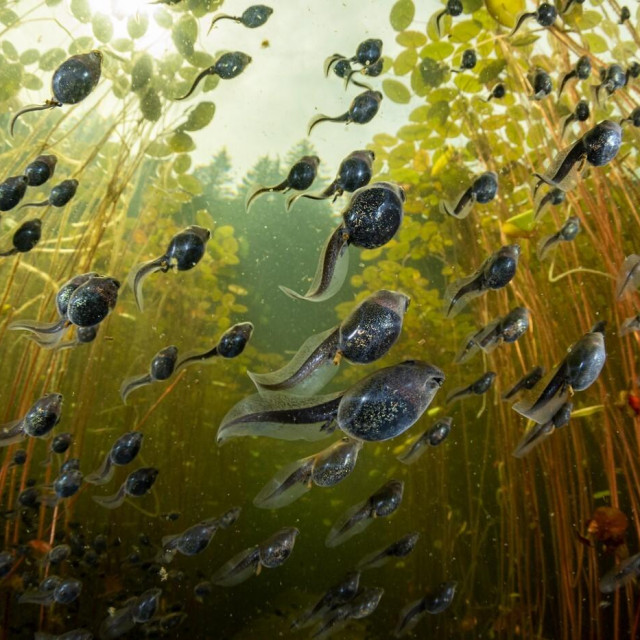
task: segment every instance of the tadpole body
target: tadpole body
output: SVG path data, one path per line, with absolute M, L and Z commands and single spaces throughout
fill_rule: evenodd
M 24 175 L 27 179 L 27 185 L 31 187 L 40 186 L 48 181 L 53 176 L 57 162 L 57 157 L 54 155 L 40 155 L 25 168 Z
M 3 182 L 0 183 L 0 211 L 8 211 L 17 206 L 25 195 L 28 184 L 28 178 L 23 175 L 6 178 Z
M 75 179 L 70 179 L 64 181 L 52 188 L 49 196 L 46 200 L 38 202 L 32 202 L 21 205 L 20 209 L 27 207 L 38 207 L 53 206 L 59 208 L 64 207 L 75 196 L 79 182 Z
M 133 376 L 124 380 L 121 385 L 120 390 L 120 394 L 122 401 L 126 404 L 127 398 L 131 392 L 138 388 L 151 384 L 155 382 L 167 380 L 174 372 L 178 356 L 178 349 L 175 345 L 171 345 L 162 349 L 153 357 L 148 374 Z
M 524 22 L 532 18 L 542 27 L 547 28 L 551 26 L 555 21 L 557 17 L 557 11 L 554 5 L 545 2 L 539 5 L 539 6 L 535 12 L 523 13 L 518 17 L 515 27 L 509 35 L 511 37 L 516 34 Z
M 584 55 L 579 58 L 574 67 L 571 71 L 565 74 L 560 82 L 558 93 L 558 98 L 560 97 L 567 82 L 572 79 L 575 78 L 579 80 L 587 80 L 591 74 L 592 68 L 590 56 Z
M 439 37 L 442 32 L 441 27 L 441 19 L 447 15 L 453 18 L 458 16 L 462 14 L 463 9 L 463 5 L 461 0 L 447 0 L 446 4 L 445 9 L 436 14 L 435 20 L 436 28 Z
M 341 115 L 333 117 L 322 114 L 315 117 L 310 122 L 307 133 L 310 135 L 313 129 L 321 122 L 334 122 L 348 124 L 352 123 L 359 124 L 365 124 L 371 121 L 378 112 L 383 96 L 381 92 L 368 90 L 355 97 L 349 107 L 348 111 Z
M 498 192 L 498 177 L 495 172 L 489 171 L 477 177 L 458 199 L 456 203 L 452 204 L 443 199 L 440 204 L 441 210 L 451 216 L 458 219 L 463 219 L 467 217 L 471 210 L 474 203 L 486 204 L 492 201 L 496 196 Z
M 557 247 L 559 243 L 573 241 L 581 230 L 580 219 L 576 216 L 570 216 L 565 222 L 561 228 L 555 233 L 544 237 L 538 242 L 537 249 L 538 256 L 541 261 L 548 257 L 553 250 Z
M 239 16 L 233 16 L 226 14 L 222 14 L 214 17 L 211 23 L 208 34 L 219 20 L 231 20 L 251 29 L 257 28 L 265 24 L 273 12 L 272 8 L 265 5 L 251 5 Z
M 12 238 L 12 248 L 6 251 L 0 253 L 0 257 L 7 257 L 15 255 L 19 253 L 26 253 L 30 251 L 37 245 L 40 240 L 42 223 L 40 219 L 35 219 L 24 222 L 15 232 Z
M 236 51 L 222 54 L 213 65 L 205 69 L 197 75 L 191 87 L 185 95 L 175 100 L 183 100 L 191 96 L 201 81 L 208 76 L 215 75 L 224 80 L 233 79 L 243 72 L 251 61 L 251 57 L 243 52 Z
M 95 50 L 85 54 L 79 54 L 72 56 L 66 60 L 54 71 L 51 88 L 52 92 L 52 98 L 48 100 L 42 105 L 29 106 L 19 111 L 11 120 L 10 131 L 13 136 L 15 124 L 19 117 L 25 113 L 50 109 L 68 104 L 76 104 L 82 101 L 92 93 L 100 80 L 103 55 L 100 51 Z

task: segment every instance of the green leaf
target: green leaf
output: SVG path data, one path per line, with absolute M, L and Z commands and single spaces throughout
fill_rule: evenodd
M 440 125 L 444 125 L 446 122 L 450 113 L 450 107 L 448 101 L 439 101 L 432 105 L 429 110 L 428 115 L 428 120 L 437 120 Z
M 591 53 L 603 53 L 609 50 L 609 47 L 605 39 L 601 36 L 597 34 L 593 33 L 588 33 L 583 35 L 584 40 L 588 46 Z
M 195 144 L 192 138 L 186 133 L 181 131 L 177 131 L 168 139 L 168 145 L 173 152 L 182 153 L 191 151 L 195 149 Z
M 119 99 L 124 99 L 128 94 L 130 89 L 130 85 L 128 77 L 123 74 L 119 74 L 112 82 L 112 89 L 115 96 Z
M 17 51 L 11 42 L 7 40 L 2 40 L 2 50 L 7 59 L 14 61 L 18 60 L 19 56 Z
M 592 28 L 600 24 L 603 17 L 601 12 L 589 10 L 584 12 L 580 15 L 576 15 L 575 22 L 577 26 L 581 32 Z
M 397 140 L 396 138 L 388 134 L 383 133 L 381 134 L 377 134 L 373 136 L 373 142 L 378 145 L 382 147 L 388 147 L 392 146 L 396 144 Z
M 483 0 L 462 0 L 463 10 L 464 14 L 471 14 L 476 12 L 483 4 Z
M 28 66 L 37 62 L 40 56 L 40 52 L 36 49 L 28 49 L 21 54 L 20 59 L 20 63 L 24 66 Z
M 481 30 L 481 24 L 474 19 L 455 23 L 450 32 L 450 38 L 453 42 L 464 43 L 468 42 L 477 36 Z
M 432 130 L 431 126 L 424 124 L 409 124 L 411 125 L 406 125 L 400 128 L 398 132 L 398 137 L 404 141 L 420 141 L 427 138 L 430 134 Z
M 182 189 L 194 195 L 199 195 L 203 192 L 203 188 L 202 184 L 195 176 L 188 174 L 184 174 L 178 176 L 178 182 Z
M 132 79 L 131 86 L 132 91 L 136 92 L 146 87 L 151 80 L 153 73 L 153 59 L 150 54 L 143 52 L 137 59 L 133 66 L 131 74 Z
M 396 35 L 396 42 L 403 47 L 416 48 L 421 46 L 425 44 L 427 40 L 426 36 L 422 33 L 417 31 L 405 31 Z
M 505 221 L 523 231 L 531 231 L 535 227 L 534 214 L 533 208 L 529 210 L 512 217 Z
M 427 45 L 420 50 L 420 58 L 430 58 L 437 61 L 442 61 L 449 57 L 453 53 L 454 49 L 453 45 L 446 41 L 438 41 Z
M 398 0 L 393 6 L 390 13 L 390 23 L 393 29 L 397 31 L 403 31 L 409 27 L 413 20 L 415 15 L 415 6 L 413 0 Z
M 148 28 L 149 22 L 148 16 L 143 13 L 137 13 L 134 15 L 130 16 L 127 22 L 127 32 L 132 39 L 137 39 L 143 37 L 146 33 Z
M 416 65 L 418 57 L 417 51 L 414 49 L 407 49 L 400 53 L 393 64 L 393 69 L 395 74 L 400 76 L 409 73 Z
M 394 148 L 390 153 L 388 162 L 391 169 L 402 167 L 404 166 L 414 159 L 415 149 L 413 142 L 405 142 Z
M 30 90 L 38 91 L 43 88 L 43 83 L 41 79 L 37 76 L 33 74 L 24 74 L 23 81 L 23 86 Z
M 96 13 L 93 18 L 92 23 L 92 27 L 93 33 L 97 40 L 103 43 L 108 43 L 111 39 L 113 37 L 114 31 L 113 25 L 110 18 L 106 14 Z
M 382 83 L 382 87 L 383 91 L 388 98 L 394 102 L 402 104 L 406 104 L 410 102 L 411 98 L 411 93 L 407 87 L 399 81 L 391 79 L 385 79 Z
M 173 21 L 172 15 L 164 9 L 158 8 L 154 13 L 154 19 L 159 26 L 166 29 L 170 29 L 172 27 Z
M 63 49 L 59 48 L 55 48 L 48 51 L 40 57 L 39 64 L 40 69 L 44 71 L 51 71 L 55 69 L 66 59 L 67 55 Z
M 168 145 L 163 142 L 159 140 L 154 140 L 147 148 L 145 152 L 148 156 L 156 158 L 160 158 L 170 156 L 171 152 Z
M 161 117 L 162 111 L 162 103 L 156 91 L 150 88 L 140 99 L 140 109 L 143 117 L 148 121 L 155 122 Z
M 529 34 L 525 34 L 516 36 L 511 42 L 512 47 L 523 47 L 528 46 L 535 43 L 540 37 L 536 35 L 531 33 Z
M 434 88 L 438 86 L 444 81 L 445 77 L 448 72 L 446 68 L 444 68 L 435 60 L 426 56 L 419 66 L 419 72 L 424 84 L 428 87 L 432 87 Z
M 92 37 L 85 36 L 76 39 L 70 44 L 69 49 L 69 54 L 74 55 L 85 53 L 93 48 L 94 40 Z
M 51 7 L 59 5 L 64 0 L 45 0 L 45 5 L 49 7 Z
M 190 14 L 184 14 L 174 26 L 172 30 L 172 39 L 179 53 L 187 58 L 194 53 L 194 47 L 198 33 L 198 26 L 196 20 Z
M 70 5 L 71 12 L 75 18 L 79 21 L 83 23 L 87 23 L 91 21 L 91 8 L 88 0 L 71 0 Z
M 497 21 L 504 26 L 511 28 L 515 26 L 517 16 L 525 10 L 525 0 L 485 0 L 485 5 L 490 15 Z
M 191 166 L 192 162 L 191 157 L 187 154 L 179 154 L 176 158 L 172 166 L 173 171 L 178 174 L 186 173 Z
M 128 38 L 115 38 L 111 43 L 111 45 L 116 51 L 125 53 L 133 51 L 134 45 L 133 41 Z
M 22 85 L 22 66 L 18 63 L 9 63 L 0 55 L 0 67 L 2 70 L 2 81 L 0 84 L 0 102 L 7 100 L 17 94 Z
M 418 107 L 411 112 L 409 119 L 413 122 L 419 123 L 424 122 L 428 119 L 428 113 L 430 108 L 427 104 L 422 106 Z
M 188 56 L 187 61 L 192 65 L 199 68 L 206 68 L 211 66 L 215 63 L 215 58 L 211 55 L 205 52 L 195 51 L 192 55 Z
M 10 26 L 16 23 L 19 19 L 18 14 L 13 11 L 9 9 L 2 9 L 0 12 L 0 23 L 6 26 Z
M 178 128 L 182 131 L 195 131 L 203 129 L 210 123 L 214 116 L 215 112 L 215 104 L 212 102 L 200 102 L 195 108 L 191 110 L 186 122 Z
M 465 74 L 457 74 L 454 79 L 454 83 L 462 92 L 475 94 L 482 91 L 483 87 L 473 75 Z
M 487 84 L 496 78 L 503 70 L 506 66 L 506 61 L 503 59 L 495 59 L 497 60 L 492 60 L 485 63 L 481 62 L 478 66 L 482 66 L 478 74 L 478 81 L 482 84 Z

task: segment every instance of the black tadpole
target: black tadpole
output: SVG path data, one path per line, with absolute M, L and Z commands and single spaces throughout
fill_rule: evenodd
M 506 89 L 503 83 L 499 83 L 495 85 L 487 99 L 484 101 L 489 102 L 493 99 L 502 99 L 506 93 Z
M 585 80 L 590 76 L 592 69 L 590 57 L 585 55 L 579 58 L 574 68 L 568 73 L 564 75 L 560 83 L 558 94 L 558 97 L 560 97 L 567 82 L 573 78 L 577 78 L 580 80 Z
M 636 127 L 640 127 L 640 107 L 636 107 L 629 115 L 627 118 L 623 118 L 620 123 L 621 125 L 625 123 L 632 123 Z
M 477 55 L 474 49 L 468 49 L 463 52 L 459 69 L 451 69 L 451 71 L 457 73 L 475 68 L 477 61 Z
M 28 184 L 28 179 L 25 175 L 10 177 L 0 183 L 0 211 L 8 211 L 16 207 L 25 195 Z
M 435 19 L 437 32 L 439 37 L 441 34 L 441 30 L 440 21 L 446 14 L 452 17 L 456 17 L 462 14 L 463 6 L 461 0 L 447 0 L 445 9 L 438 13 Z
M 226 14 L 222 14 L 213 18 L 208 33 L 210 33 L 215 23 L 221 20 L 231 20 L 241 24 L 246 27 L 252 29 L 257 28 L 265 24 L 273 12 L 273 9 L 264 5 L 253 5 L 246 9 L 239 17 Z
M 210 230 L 192 224 L 174 236 L 171 240 L 164 255 L 145 263 L 135 266 L 129 276 L 128 281 L 133 291 L 139 310 L 143 310 L 142 286 L 145 279 L 153 273 L 160 271 L 164 273 L 175 267 L 178 271 L 186 271 L 195 267 L 200 261 L 204 255 L 207 243 L 210 237 Z
M 25 253 L 31 251 L 38 243 L 41 237 L 41 219 L 36 219 L 24 222 L 14 234 L 12 240 L 13 248 L 5 252 L 0 252 L 0 257 L 6 257 L 14 255 L 17 253 Z
M 317 156 L 304 156 L 292 166 L 287 176 L 283 181 L 276 185 L 268 187 L 259 186 L 248 193 L 245 207 L 248 212 L 252 204 L 258 196 L 265 193 L 276 192 L 286 192 L 292 189 L 298 191 L 303 191 L 309 188 L 315 180 L 317 173 L 317 169 L 320 161 Z
M 191 96 L 201 81 L 207 76 L 212 75 L 216 75 L 225 80 L 237 77 L 246 67 L 252 61 L 251 57 L 242 52 L 236 51 L 226 53 L 220 56 L 215 63 L 198 74 L 188 92 L 183 96 L 175 100 L 183 100 Z
M 151 362 L 149 373 L 141 376 L 134 376 L 124 380 L 120 388 L 121 399 L 125 404 L 129 394 L 136 389 L 150 384 L 154 382 L 167 380 L 174 372 L 178 355 L 178 350 L 176 346 L 171 345 L 160 350 L 153 358 Z
M 546 3 L 542 3 L 535 12 L 521 13 L 513 30 L 509 35 L 510 38 L 517 32 L 525 21 L 533 17 L 541 27 L 549 27 L 554 23 L 557 16 L 557 10 L 552 4 Z
M 622 24 L 629 20 L 630 16 L 631 16 L 629 8 L 627 6 L 623 6 L 621 9 L 619 24 Z
M 39 202 L 32 202 L 21 205 L 20 209 L 27 207 L 37 207 L 54 206 L 59 208 L 63 207 L 75 196 L 79 182 L 74 179 L 70 179 L 64 181 L 52 188 L 48 198 L 46 200 Z
M 41 155 L 26 166 L 24 173 L 25 178 L 26 176 L 28 186 L 40 186 L 48 181 L 53 176 L 57 162 L 57 157 L 54 155 Z
M 103 54 L 99 51 L 95 50 L 85 54 L 80 54 L 72 56 L 66 60 L 55 70 L 52 80 L 52 93 L 53 97 L 41 105 L 32 105 L 21 110 L 13 117 L 10 127 L 11 136 L 13 135 L 15 124 L 19 117 L 27 112 L 46 110 L 62 106 L 66 104 L 77 104 L 86 98 L 95 89 L 100 79 Z
M 372 89 L 367 85 L 352 79 L 355 74 L 360 73 L 369 77 L 377 77 L 382 73 L 384 62 L 381 58 L 378 61 L 370 65 L 365 66 L 361 69 L 349 70 L 345 78 L 345 89 L 348 87 L 349 83 L 364 89 L 371 91 Z
M 583 122 L 587 120 L 590 116 L 590 110 L 588 102 L 585 100 L 580 100 L 576 106 L 574 112 L 565 118 L 562 128 L 561 137 L 565 135 L 567 128 L 572 122 L 577 121 Z
M 358 124 L 365 124 L 369 122 L 374 118 L 378 111 L 383 97 L 381 92 L 376 91 L 365 91 L 354 98 L 347 112 L 339 116 L 333 117 L 322 115 L 316 116 L 310 123 L 308 133 L 309 135 L 318 123 L 325 122 L 340 122 L 348 124 L 352 122 Z
M 340 73 L 334 70 L 339 77 L 345 77 L 346 73 L 351 70 L 351 63 L 358 64 L 365 68 L 374 66 L 381 60 L 383 43 L 380 39 L 375 39 L 371 38 L 365 40 L 358 45 L 355 55 L 350 58 L 337 53 L 329 57 L 325 62 L 324 70 L 327 77 L 332 67 L 341 65 Z M 369 75 L 379 75 L 374 72 Z
M 248 322 L 235 324 L 226 331 L 225 331 L 213 348 L 205 352 L 191 352 L 187 354 L 176 364 L 175 369 L 176 373 L 187 366 L 194 363 L 207 361 L 217 356 L 228 359 L 237 357 L 243 352 L 252 335 L 254 327 L 252 323 Z

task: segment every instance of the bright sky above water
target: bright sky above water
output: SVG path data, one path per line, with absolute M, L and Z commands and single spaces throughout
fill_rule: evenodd
M 371 37 L 383 39 L 385 55 L 395 57 L 400 50 L 389 22 L 389 14 L 395 0 L 272 0 L 274 13 L 265 26 L 252 30 L 230 21 L 222 21 L 207 35 L 211 16 L 199 19 L 200 30 L 196 49 L 213 54 L 226 50 L 241 50 L 252 56 L 252 62 L 244 73 L 231 81 L 221 81 L 214 91 L 203 94 L 200 88 L 186 101 L 175 104 L 175 108 L 187 110 L 202 100 L 214 100 L 217 114 L 205 130 L 193 133 L 197 146 L 193 156 L 196 164 L 206 163 L 221 148 L 226 147 L 233 160 L 234 169 L 241 175 L 262 155 L 283 155 L 297 142 L 306 137 L 309 120 L 319 113 L 336 116 L 346 112 L 353 97 L 363 90 L 352 86 L 345 91 L 342 81 L 333 74 L 326 79 L 323 72 L 324 60 L 336 51 L 350 57 L 362 40 Z M 321 158 L 320 174 L 331 176 L 342 158 L 355 149 L 364 147 L 376 132 L 394 133 L 406 120 L 406 115 L 415 105 L 398 105 L 385 98 L 375 119 L 367 125 L 319 124 L 310 137 Z M 151 5 L 145 0 L 90 0 L 92 9 L 109 15 L 115 26 L 114 38 L 127 37 L 126 23 L 129 16 L 144 12 L 150 16 L 148 32 L 142 43 L 152 55 L 160 56 L 175 49 L 168 32 L 159 28 L 151 16 L 162 5 Z M 28 25 L 32 46 L 68 48 L 69 36 L 52 23 L 38 20 Z M 74 37 L 91 34 L 91 25 L 80 25 L 69 13 L 69 0 L 55 8 L 41 7 L 37 11 L 38 19 L 50 15 L 70 29 Z M 435 0 L 419 1 L 413 29 L 424 31 L 428 18 L 439 5 Z M 239 16 L 253 0 L 226 0 L 221 12 Z M 43 72 L 44 87 L 40 92 L 23 92 L 25 102 L 38 102 L 47 97 L 50 75 Z M 379 90 L 384 77 L 395 77 L 391 72 L 382 77 L 363 80 Z M 36 1 L 21 4 L 20 13 L 36 5 Z M 27 29 L 21 28 L 16 39 L 23 38 Z M 15 42 L 19 50 L 25 49 L 24 43 Z M 167 8 L 177 19 L 180 14 Z M 409 77 L 399 79 L 408 84 Z

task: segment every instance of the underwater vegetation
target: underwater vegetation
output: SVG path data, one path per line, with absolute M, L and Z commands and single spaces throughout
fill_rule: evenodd
M 486 0 L 340 2 L 251 4 L 233 0 L 0 0 L 0 640 L 31 638 L 388 638 L 392 637 L 621 640 L 640 636 L 640 388 L 640 165 L 640 38 L 637 30 L 640 8 L 603 0 L 546 3 Z M 260 122 L 244 163 L 224 149 L 223 120 L 236 113 L 234 136 Z M 294 110 L 299 141 L 284 153 L 273 121 L 292 129 Z M 265 109 L 265 93 L 282 101 L 274 114 Z M 380 34 L 360 19 L 373 10 Z M 316 39 L 306 47 L 292 24 Z M 264 63 L 285 44 L 288 57 Z M 322 100 L 310 100 L 312 85 L 322 86 Z

